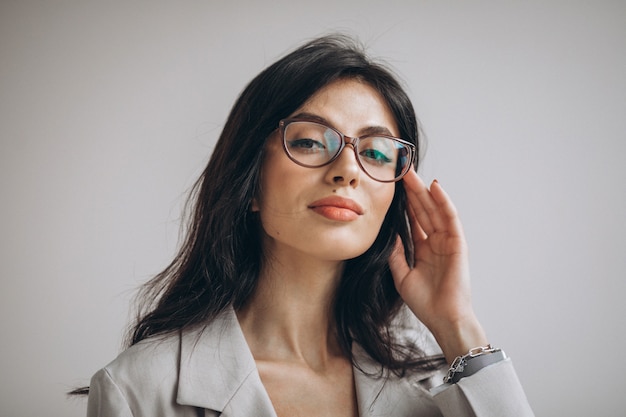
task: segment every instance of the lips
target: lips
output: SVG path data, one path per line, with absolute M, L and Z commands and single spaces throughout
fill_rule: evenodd
M 363 214 L 363 208 L 356 202 L 350 199 L 337 196 L 331 196 L 316 201 L 310 204 L 308 207 L 317 213 L 331 220 L 340 221 L 351 221 L 356 220 L 359 216 Z

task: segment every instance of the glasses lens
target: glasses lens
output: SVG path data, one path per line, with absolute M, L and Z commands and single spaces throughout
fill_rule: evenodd
M 342 148 L 343 142 L 342 136 L 334 130 L 322 124 L 306 121 L 291 121 L 284 126 L 284 140 L 285 148 L 290 158 L 300 165 L 311 167 L 321 167 L 336 157 Z M 390 137 L 369 136 L 360 139 L 356 145 L 359 162 L 363 170 L 373 179 L 384 182 L 391 182 L 400 179 L 408 170 L 412 161 L 412 151 L 409 145 Z
M 371 177 L 380 181 L 393 181 L 403 175 L 406 171 L 411 162 L 411 153 L 408 146 L 394 139 L 385 137 L 368 137 L 361 140 L 358 144 L 358 154 L 362 167 Z
M 304 122 L 296 121 L 288 124 L 285 128 L 285 143 L 288 154 L 297 162 L 303 165 L 311 167 L 316 167 L 324 165 L 338 153 L 342 143 L 341 137 L 333 130 L 323 125 L 312 122 Z

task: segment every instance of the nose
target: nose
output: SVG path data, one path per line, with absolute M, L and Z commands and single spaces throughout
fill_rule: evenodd
M 337 185 L 348 186 L 355 188 L 359 185 L 360 181 L 361 169 L 358 163 L 354 147 L 351 143 L 347 143 L 346 145 L 339 155 L 329 166 L 326 176 L 327 181 Z

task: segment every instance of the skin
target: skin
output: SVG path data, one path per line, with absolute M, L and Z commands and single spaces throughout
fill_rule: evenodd
M 268 140 L 261 178 L 261 196 L 253 202 L 252 209 L 259 212 L 265 236 L 263 244 L 267 262 L 261 273 L 257 290 L 248 304 L 237 313 L 244 334 L 257 364 L 261 378 L 279 416 L 308 415 L 331 416 L 354 416 L 358 414 L 351 362 L 342 353 L 338 345 L 332 318 L 332 300 L 346 260 L 364 253 L 375 240 L 394 195 L 394 184 L 378 182 L 368 177 L 358 166 L 352 146 L 347 146 L 333 163 L 319 168 L 306 168 L 293 163 L 283 151 L 279 134 L 275 132 Z M 412 170 L 403 179 L 407 193 L 408 211 L 416 250 L 414 268 L 407 266 L 399 239 L 389 262 L 396 286 L 402 298 L 413 312 L 434 334 L 449 362 L 470 349 L 487 343 L 485 335 L 473 312 L 470 296 L 467 251 L 462 229 L 453 204 L 438 183 L 433 183 L 429 189 Z M 341 80 L 324 87 L 291 116 L 302 114 L 323 118 L 327 124 L 349 136 L 359 136 L 374 130 L 385 129 L 390 135 L 399 136 L 396 123 L 384 99 L 370 86 L 356 80 Z M 357 216 L 327 215 L 311 207 L 312 203 L 329 196 L 348 198 L 362 207 Z
M 448 196 L 436 180 L 428 188 L 412 169 L 403 179 L 408 201 L 407 208 L 415 247 L 414 268 L 408 266 L 403 254 L 402 244 L 399 239 L 389 261 L 396 288 L 403 300 L 417 317 L 425 324 L 434 335 L 442 349 L 447 361 L 451 364 L 456 357 L 465 354 L 472 348 L 488 344 L 486 336 L 474 313 L 471 300 L 468 252 L 463 230 L 456 209 Z

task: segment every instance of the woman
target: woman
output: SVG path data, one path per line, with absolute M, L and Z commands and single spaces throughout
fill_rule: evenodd
M 418 127 L 412 104 L 392 74 L 381 65 L 371 62 L 349 38 L 331 35 L 310 42 L 268 67 L 247 86 L 234 106 L 206 169 L 196 184 L 193 214 L 184 244 L 172 264 L 144 287 L 143 298 L 147 304 L 132 332 L 127 350 L 93 377 L 89 391 L 88 416 L 205 416 L 230 415 L 282 416 L 305 415 L 350 416 L 528 416 L 532 415 L 509 359 L 491 346 L 474 314 L 470 299 L 467 251 L 462 229 L 451 201 L 436 181 L 428 188 L 417 175 Z M 426 331 L 406 331 L 406 308 L 424 324 L 436 340 L 435 351 Z M 446 374 L 446 383 L 432 380 Z

